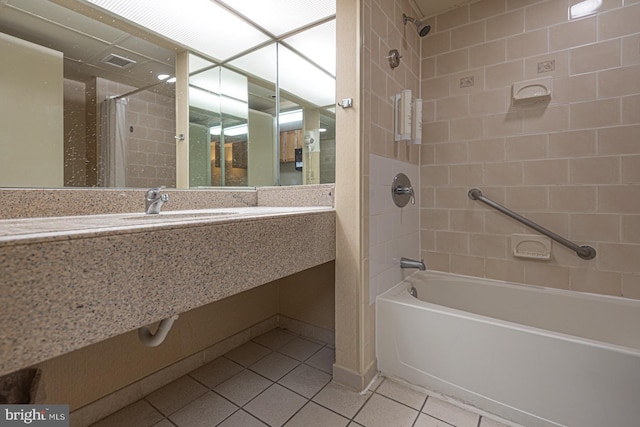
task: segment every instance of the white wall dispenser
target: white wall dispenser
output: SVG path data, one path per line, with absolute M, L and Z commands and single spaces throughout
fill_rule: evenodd
M 422 99 L 418 98 L 414 102 L 414 110 L 412 124 L 412 136 L 411 143 L 417 145 L 421 144 L 422 140 Z
M 412 95 L 410 89 L 404 89 L 398 94 L 394 95 L 394 127 L 395 141 L 402 141 L 411 140 L 412 128 Z

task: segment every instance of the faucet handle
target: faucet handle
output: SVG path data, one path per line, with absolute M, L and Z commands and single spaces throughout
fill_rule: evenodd
M 155 187 L 148 190 L 147 190 L 145 198 L 149 201 L 153 201 L 157 199 L 159 196 L 160 191 L 165 188 L 167 188 L 165 186 L 161 186 L 159 187 Z M 167 201 L 168 199 L 168 194 L 167 196 Z

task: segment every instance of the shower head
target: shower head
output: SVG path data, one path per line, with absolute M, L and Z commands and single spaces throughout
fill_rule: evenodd
M 403 25 L 404 23 L 405 27 L 407 22 L 411 22 L 416 26 L 417 30 L 418 33 L 420 37 L 423 37 L 427 35 L 431 29 L 430 25 L 414 18 L 410 17 L 403 13 Z

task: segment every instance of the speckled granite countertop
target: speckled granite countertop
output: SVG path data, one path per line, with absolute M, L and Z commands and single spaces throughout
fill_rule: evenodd
M 0 220 L 0 375 L 22 368 L 129 331 L 335 259 L 336 216 L 333 207 L 274 207 L 254 206 L 162 213 L 157 219 L 134 213 L 64 217 Z

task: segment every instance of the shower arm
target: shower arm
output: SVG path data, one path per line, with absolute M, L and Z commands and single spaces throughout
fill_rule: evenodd
M 590 246 L 584 245 L 578 245 L 559 235 L 520 215 L 492 200 L 484 196 L 483 195 L 481 190 L 477 188 L 472 188 L 468 193 L 468 197 L 473 200 L 478 200 L 508 216 L 537 231 L 543 234 L 575 252 L 580 259 L 590 260 L 596 257 L 596 250 Z

